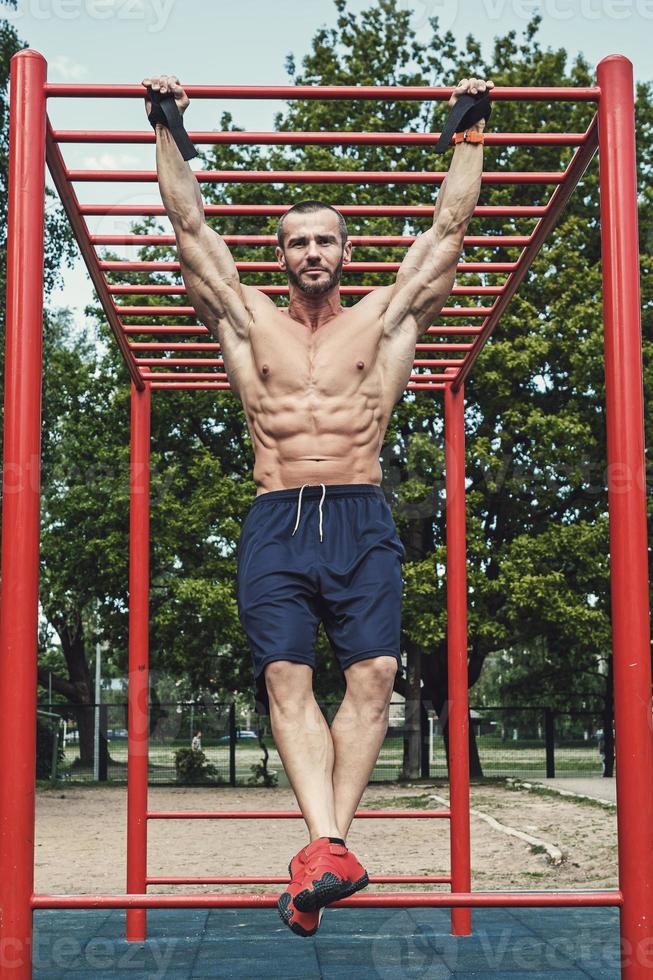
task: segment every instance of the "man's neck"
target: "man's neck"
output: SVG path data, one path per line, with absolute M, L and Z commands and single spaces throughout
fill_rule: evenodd
M 295 287 L 291 286 L 288 314 L 291 318 L 307 327 L 313 332 L 321 328 L 328 322 L 341 313 L 343 308 L 340 301 L 339 286 L 335 287 L 327 293 L 317 296 L 306 295 Z

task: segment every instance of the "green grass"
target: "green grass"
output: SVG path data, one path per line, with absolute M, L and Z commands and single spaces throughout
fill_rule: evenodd
M 477 739 L 478 750 L 484 775 L 489 778 L 507 776 L 519 777 L 544 776 L 546 764 L 544 744 L 530 740 L 520 741 L 506 741 L 490 736 L 483 736 Z M 596 747 L 591 744 L 557 746 L 555 755 L 556 775 L 575 774 L 601 774 L 601 762 Z M 165 743 L 154 741 L 150 747 L 150 765 L 152 782 L 175 782 L 174 754 L 177 748 L 188 745 L 188 740 L 171 740 Z M 394 781 L 400 777 L 403 757 L 403 739 L 390 736 L 384 744 L 372 776 L 372 781 Z M 238 742 L 236 746 L 236 774 L 238 783 L 246 783 L 251 775 L 250 766 L 261 758 L 262 752 L 258 743 Z M 222 780 L 229 777 L 229 746 L 225 743 L 215 743 L 205 740 L 202 746 L 208 761 L 218 768 Z M 126 779 L 127 740 L 111 742 L 110 779 Z M 436 739 L 435 759 L 430 764 L 430 777 L 447 779 L 447 768 L 442 739 Z M 286 785 L 281 761 L 271 738 L 265 738 L 269 754 L 268 767 L 279 774 L 281 785 Z M 64 769 L 70 769 L 78 755 L 78 746 L 68 744 L 65 752 Z M 80 771 L 79 778 L 91 778 Z M 77 776 L 73 769 L 72 778 Z

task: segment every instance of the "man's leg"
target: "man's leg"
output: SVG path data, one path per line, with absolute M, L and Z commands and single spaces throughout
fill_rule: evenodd
M 396 658 L 391 656 L 380 656 L 352 664 L 345 672 L 347 685 L 345 696 L 331 726 L 331 735 L 335 752 L 333 775 L 333 789 L 335 801 L 335 821 L 340 830 L 340 836 L 345 838 L 378 756 L 388 727 L 389 705 L 398 664 Z
M 309 666 L 288 661 L 274 661 L 265 667 L 265 679 L 269 696 L 272 733 L 285 770 L 308 827 L 311 841 L 321 837 L 341 837 L 336 819 L 333 782 L 334 748 L 329 727 L 314 697 L 312 685 L 312 670 Z

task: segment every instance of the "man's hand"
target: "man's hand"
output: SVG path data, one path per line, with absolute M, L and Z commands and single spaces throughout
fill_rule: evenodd
M 178 109 L 181 115 L 188 106 L 190 101 L 176 76 L 166 75 L 147 77 L 141 83 L 146 87 L 151 87 L 154 91 L 159 91 L 163 94 L 170 93 L 174 98 Z M 145 108 L 148 118 L 152 108 L 152 103 L 147 97 L 145 100 Z
M 490 80 L 485 80 L 478 78 L 462 79 L 457 85 L 448 103 L 448 107 L 451 109 L 462 95 L 468 94 L 474 96 L 489 92 L 494 87 L 494 83 Z M 482 133 L 485 126 L 485 120 L 481 119 L 468 128 Z

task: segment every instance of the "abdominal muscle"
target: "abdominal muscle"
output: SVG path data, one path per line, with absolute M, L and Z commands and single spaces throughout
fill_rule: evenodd
M 341 396 L 323 402 L 317 411 L 310 395 L 275 400 L 276 410 L 269 413 L 262 409 L 248 416 L 255 454 L 253 477 L 257 487 L 257 495 L 276 490 L 300 487 L 306 484 L 381 484 L 382 474 L 379 457 L 387 422 L 382 416 L 377 401 L 359 394 L 344 401 Z
M 353 307 L 314 333 L 283 315 L 265 315 L 252 331 L 248 350 L 230 370 L 224 346 L 226 370 L 236 378 L 255 454 L 253 476 L 258 494 L 313 484 L 381 484 L 382 474 L 379 457 L 393 404 L 388 402 L 378 359 L 381 325 L 377 317 L 360 315 Z
M 313 459 L 309 458 L 289 461 L 270 466 L 257 460 L 254 469 L 254 480 L 257 486 L 257 496 L 275 490 L 297 488 L 305 485 L 362 484 L 374 484 L 380 486 L 382 473 L 378 458 L 365 464 L 336 458 Z

